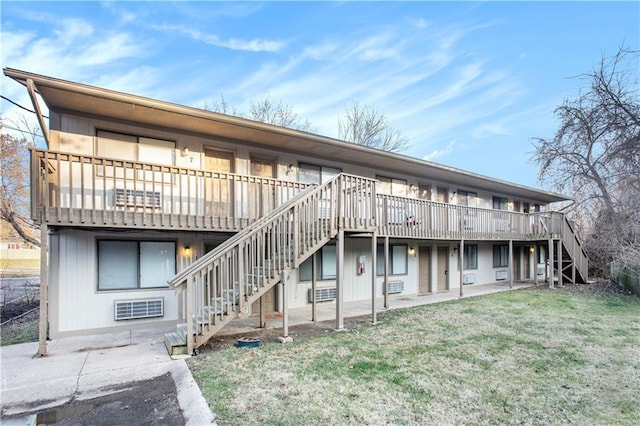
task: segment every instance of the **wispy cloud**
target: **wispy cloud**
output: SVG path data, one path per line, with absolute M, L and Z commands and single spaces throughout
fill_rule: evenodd
M 282 49 L 286 42 L 278 40 L 270 40 L 257 38 L 250 40 L 244 40 L 236 38 L 224 39 L 215 34 L 204 33 L 194 29 L 179 25 L 152 25 L 151 27 L 158 31 L 178 32 L 189 36 L 195 40 L 203 42 L 207 44 L 229 49 L 256 52 L 276 52 Z
M 440 159 L 449 155 L 453 153 L 457 142 L 452 140 L 446 144 L 443 148 L 433 150 L 429 153 L 423 156 L 422 158 L 427 161 L 433 161 L 437 159 Z

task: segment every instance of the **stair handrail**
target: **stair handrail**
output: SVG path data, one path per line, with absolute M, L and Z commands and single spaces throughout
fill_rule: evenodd
M 297 203 L 313 193 L 321 187 L 315 184 L 310 184 L 309 186 L 289 200 L 266 215 L 258 219 L 226 240 L 215 248 L 187 266 L 187 267 L 172 277 L 168 282 L 171 288 L 176 289 L 186 278 L 194 270 L 211 261 L 229 249 L 233 247 L 242 240 L 250 236 L 276 217 L 293 207 Z

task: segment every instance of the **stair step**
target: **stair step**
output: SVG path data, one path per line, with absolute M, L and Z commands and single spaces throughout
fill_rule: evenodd
M 187 323 L 181 323 L 176 325 L 176 333 L 181 336 L 181 339 L 185 341 L 186 341 L 187 331 Z
M 187 344 L 186 339 L 177 332 L 173 332 L 165 333 L 164 339 L 165 345 L 168 351 L 170 356 L 187 354 Z

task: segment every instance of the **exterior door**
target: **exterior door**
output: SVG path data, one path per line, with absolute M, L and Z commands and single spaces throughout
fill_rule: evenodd
M 449 290 L 448 279 L 448 269 L 449 265 L 448 258 L 448 247 L 438 247 L 438 292 L 443 292 Z
M 419 279 L 418 294 L 426 294 L 431 292 L 430 275 L 431 251 L 429 247 L 419 247 Z
M 258 180 L 259 181 L 250 183 L 249 197 L 250 207 L 250 217 L 254 219 L 260 218 L 275 208 L 276 204 L 275 193 L 275 189 L 271 183 Z M 250 172 L 252 176 L 271 178 L 275 178 L 275 163 L 273 159 L 257 158 L 251 157 Z
M 510 277 L 515 281 L 522 281 L 523 277 L 522 272 L 522 264 L 521 247 L 517 246 L 513 246 L 513 258 L 508 260 L 513 263 L 513 269 L 514 277 Z
M 215 217 L 232 218 L 234 213 L 233 204 L 233 180 L 224 178 L 214 173 L 212 175 L 205 178 L 205 214 Z M 204 148 L 205 158 L 205 170 L 208 171 L 222 173 L 233 173 L 235 160 L 233 152 L 217 150 L 208 148 Z

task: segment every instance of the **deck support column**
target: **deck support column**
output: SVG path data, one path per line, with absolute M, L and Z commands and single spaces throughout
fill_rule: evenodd
M 459 255 L 458 259 L 459 265 L 459 297 L 463 297 L 463 284 L 464 262 L 464 240 L 463 238 L 460 242 Z
M 317 276 L 316 272 L 317 264 L 317 255 L 315 251 L 312 256 L 312 283 L 311 281 L 312 289 L 312 322 L 317 322 L 317 307 L 316 296 Z
M 48 227 L 45 221 L 43 220 L 40 226 L 40 240 L 41 244 L 40 263 L 40 291 L 39 314 L 39 336 L 38 355 L 43 356 L 47 355 L 48 314 L 48 231 Z
M 265 312 L 264 295 L 259 298 L 259 319 L 260 325 L 259 323 L 259 328 L 266 328 Z
M 534 247 L 533 254 L 533 273 L 534 285 L 538 286 L 538 262 L 539 264 L 538 244 L 534 242 L 533 249 Z
M 554 284 L 553 281 L 554 277 L 553 270 L 554 251 L 553 240 L 551 237 L 548 241 L 548 263 L 547 261 L 548 267 L 548 284 L 549 288 L 554 288 Z
M 377 259 L 377 231 L 375 230 L 373 230 L 371 251 L 372 255 L 371 274 L 372 310 L 372 325 L 377 323 L 376 301 L 377 287 L 376 289 Z
M 283 337 L 282 341 L 283 341 L 289 338 L 288 331 L 288 314 L 287 291 L 287 287 L 286 282 L 288 277 L 286 272 L 281 272 L 281 288 L 282 300 L 283 322 Z
M 558 281 L 558 287 L 562 287 L 563 285 L 563 281 L 562 248 L 562 240 L 558 238 L 557 243 L 557 259 Z
M 344 229 L 339 229 L 338 234 L 337 245 L 336 249 L 337 253 L 336 266 L 336 272 L 337 274 L 336 281 L 336 330 L 344 330 L 344 324 L 343 300 L 344 288 Z
M 389 265 L 389 237 L 385 235 L 384 250 L 384 271 L 383 290 L 384 308 L 387 309 L 389 308 L 388 293 Z
M 510 280 L 509 284 L 510 288 L 513 288 L 514 281 L 513 272 L 514 270 L 513 265 L 514 261 L 513 254 L 513 240 L 509 240 L 509 270 L 509 280 Z M 519 268 L 520 270 L 523 268 Z

